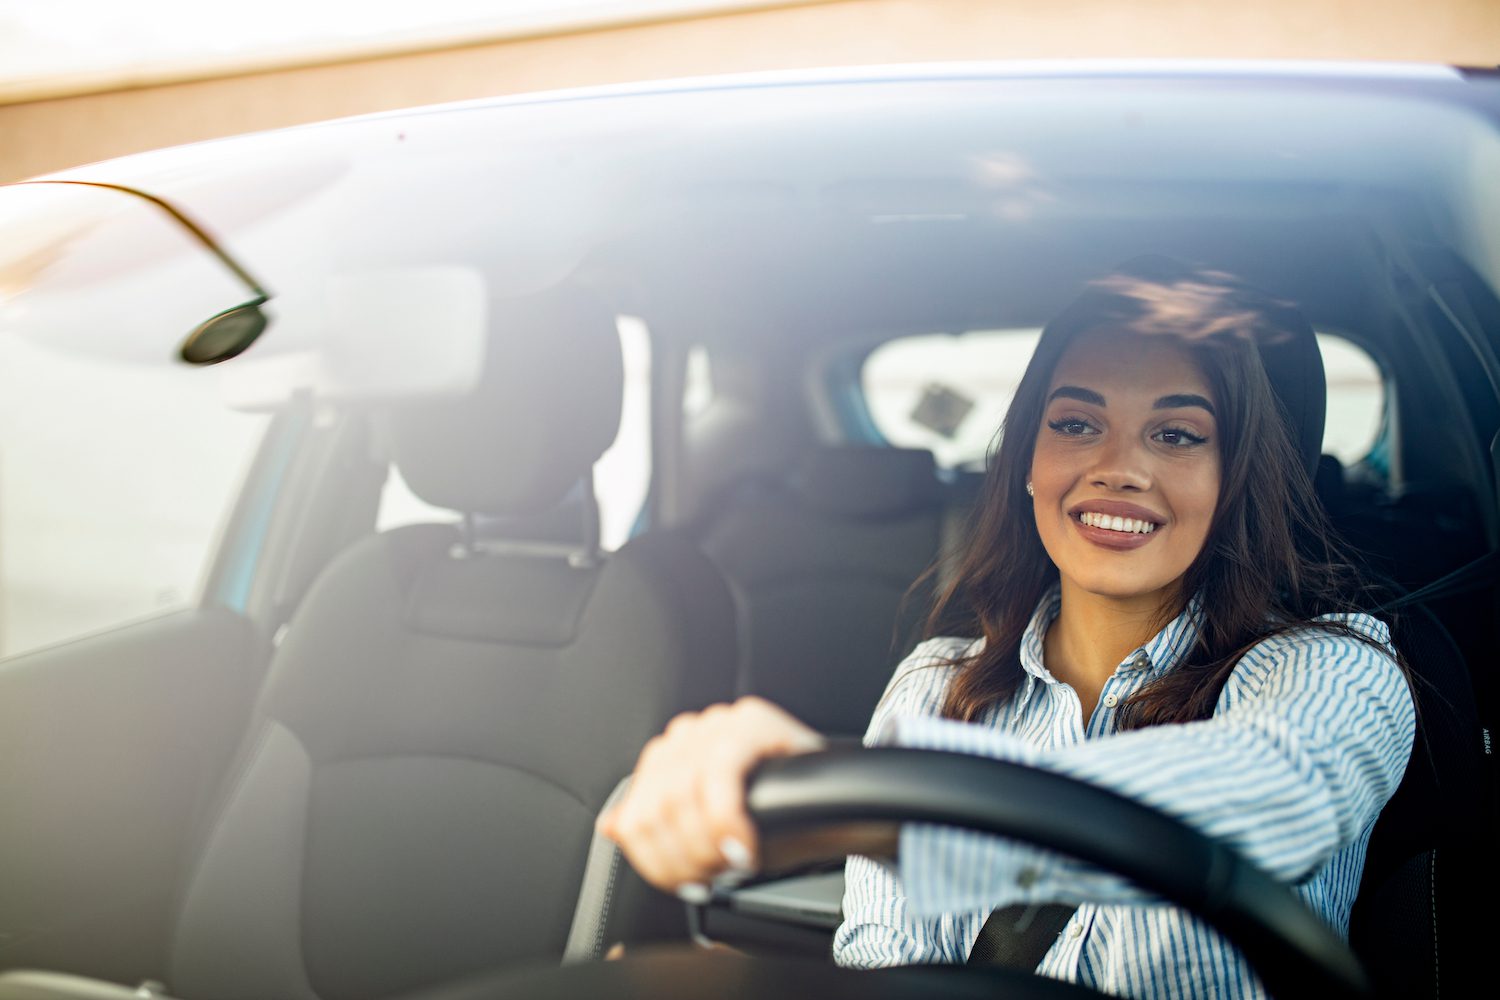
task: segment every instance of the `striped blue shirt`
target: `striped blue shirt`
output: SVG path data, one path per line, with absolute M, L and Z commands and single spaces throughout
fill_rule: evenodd
M 1234 667 L 1210 719 L 1118 733 L 1117 710 L 1133 692 L 1181 663 L 1197 638 L 1200 609 L 1196 603 L 1120 664 L 1103 688 L 1086 727 L 1077 693 L 1051 675 L 1043 664 L 1043 636 L 1060 609 L 1055 587 L 1039 606 L 1023 637 L 1019 657 L 1026 676 L 1013 699 L 988 710 L 976 724 L 939 718 L 944 691 L 955 669 L 939 664 L 970 649 L 972 639 L 940 638 L 923 643 L 898 667 L 873 717 L 864 742 L 976 753 L 1019 762 L 1085 780 L 1141 801 L 1237 848 L 1254 863 L 1285 882 L 1335 929 L 1345 936 L 1372 825 L 1402 777 L 1414 739 L 1414 713 L 1407 685 L 1391 655 L 1350 637 L 1305 629 L 1264 640 Z M 1080 906 L 1036 971 L 1125 997 L 1261 997 L 1265 991 L 1236 950 L 1204 923 L 1175 907 L 1156 902 L 1116 877 L 1046 850 L 968 831 L 907 823 L 900 835 L 899 870 L 858 855 L 847 861 L 843 924 L 835 937 L 835 959 L 842 965 L 868 968 L 917 963 L 963 963 L 991 909 L 1014 903 L 1076 902 Z M 1385 624 L 1365 614 L 1338 619 L 1384 646 L 1390 641 Z

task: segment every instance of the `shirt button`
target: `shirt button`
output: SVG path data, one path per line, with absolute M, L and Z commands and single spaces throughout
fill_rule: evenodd
M 1149 657 L 1146 653 L 1142 652 L 1137 654 L 1132 658 L 1131 663 L 1138 668 L 1144 668 L 1150 665 Z
M 1024 868 L 1018 873 L 1017 880 L 1018 887 L 1030 889 L 1039 881 L 1039 873 L 1036 868 L 1028 866 Z
M 1103 704 L 1108 708 L 1114 708 L 1119 704 L 1120 698 L 1115 694 L 1111 693 L 1103 697 Z
M 1081 937 L 1084 931 L 1082 923 L 1075 921 L 1069 931 L 1070 936 L 1074 938 Z

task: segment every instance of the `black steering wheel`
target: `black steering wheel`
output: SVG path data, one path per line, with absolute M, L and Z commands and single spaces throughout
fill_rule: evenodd
M 890 748 L 834 750 L 768 762 L 754 776 L 747 791 L 750 813 L 767 839 L 825 826 L 874 821 L 920 821 L 964 827 L 1045 846 L 1121 875 L 1143 889 L 1200 916 L 1239 948 L 1273 996 L 1369 997 L 1372 993 L 1360 963 L 1344 941 L 1288 889 L 1229 848 L 1142 804 L 1083 782 L 1024 766 L 965 754 Z
M 964 827 L 1045 846 L 1126 877 L 1140 887 L 1203 918 L 1239 948 L 1273 997 L 1365 998 L 1373 995 L 1361 965 L 1348 946 L 1289 890 L 1229 848 L 1152 809 L 1108 791 L 1052 773 L 971 755 L 893 748 L 831 750 L 767 762 L 752 775 L 746 794 L 768 856 L 779 839 L 866 823 L 917 821 Z M 865 974 L 805 960 L 735 958 L 664 950 L 618 961 L 524 971 L 444 994 L 454 1000 L 506 997 L 727 997 L 739 1000 L 772 1000 L 787 995 L 914 1000 L 958 996 L 1002 996 L 1015 1000 L 1098 997 L 1094 991 L 1009 970 L 971 966 L 909 968 Z

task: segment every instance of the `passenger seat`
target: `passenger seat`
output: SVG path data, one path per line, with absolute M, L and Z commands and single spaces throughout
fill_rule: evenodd
M 473 526 L 535 515 L 563 501 L 615 436 L 621 406 L 622 362 L 612 314 L 577 300 L 551 294 L 496 306 L 488 368 L 479 387 L 467 398 L 408 404 L 388 414 L 395 461 L 414 493 L 432 505 L 464 512 L 469 529 L 443 524 L 411 525 L 368 537 L 345 552 L 318 578 L 290 624 L 260 699 L 254 735 L 186 882 L 165 979 L 172 995 L 192 1000 L 345 1000 L 389 996 L 492 971 L 523 960 L 560 960 L 568 937 L 595 817 L 646 741 L 675 714 L 733 694 L 734 612 L 724 579 L 688 539 L 668 532 L 646 534 L 605 558 L 586 546 L 508 545 Z M 660 896 L 676 918 L 681 905 Z
M 830 446 L 810 450 L 787 479 L 758 479 L 738 484 L 700 522 L 697 533 L 701 546 L 730 579 L 742 628 L 738 692 L 766 697 L 823 732 L 838 735 L 862 734 L 897 661 L 914 641 L 931 597 L 927 590 L 902 606 L 902 597 L 937 555 L 944 537 L 949 497 L 937 476 L 932 454 L 924 450 L 861 446 Z M 962 518 L 962 503 L 951 519 Z

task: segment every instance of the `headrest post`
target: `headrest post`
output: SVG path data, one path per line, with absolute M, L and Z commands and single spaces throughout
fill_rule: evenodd
M 582 568 L 591 568 L 599 565 L 602 560 L 600 545 L 600 510 L 595 490 L 594 474 L 591 467 L 584 475 L 581 482 L 582 498 L 582 532 L 580 549 L 568 559 L 572 565 Z

